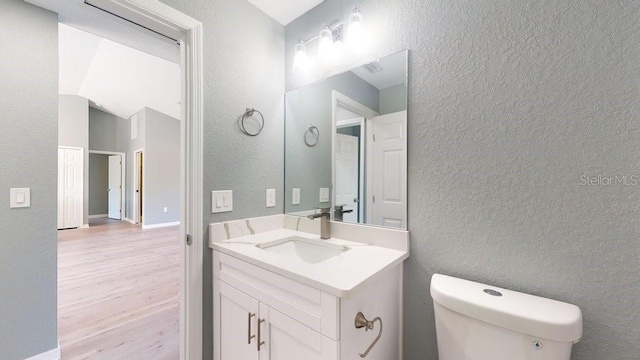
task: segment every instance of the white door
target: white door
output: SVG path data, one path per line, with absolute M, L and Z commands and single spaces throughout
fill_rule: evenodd
M 333 341 L 276 310 L 260 303 L 260 318 L 265 320 L 261 325 L 261 340 L 266 341 L 260 352 L 260 360 L 329 360 L 338 359 L 339 350 L 338 343 Z
M 223 282 L 220 282 L 220 286 L 219 299 L 214 299 L 214 304 L 220 307 L 220 336 L 219 349 L 213 349 L 221 355 L 215 359 L 226 360 L 259 360 L 259 353 L 257 349 L 257 327 L 259 304 L 256 300 L 230 286 Z
M 69 148 L 59 148 L 59 154 L 58 165 L 59 169 L 58 198 L 58 209 L 59 213 L 58 226 L 59 229 L 81 227 L 83 223 L 83 181 L 84 162 L 83 149 Z
M 370 210 L 369 215 L 371 224 L 400 228 L 406 228 L 406 193 L 407 171 L 406 130 L 406 111 L 383 115 L 371 119 L 373 137 L 370 165 L 371 176 L 369 179 L 371 192 L 367 197 L 370 201 Z
M 121 208 L 122 180 L 122 164 L 120 155 L 116 155 L 112 156 L 109 156 L 108 179 L 108 217 L 112 219 L 122 220 Z
M 58 152 L 58 180 L 57 203 L 57 229 L 64 229 L 64 172 L 65 154 L 65 150 L 59 147 Z
M 358 222 L 359 182 L 359 139 L 355 136 L 340 134 L 336 134 L 336 165 L 336 198 L 335 205 L 345 205 L 344 210 L 352 210 L 352 213 L 343 213 L 343 221 L 356 223 Z

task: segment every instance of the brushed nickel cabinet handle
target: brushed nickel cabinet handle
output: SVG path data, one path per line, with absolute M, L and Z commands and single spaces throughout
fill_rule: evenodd
M 255 315 L 255 314 L 250 312 L 249 314 L 248 312 L 248 343 L 250 346 L 252 338 L 255 338 L 255 335 L 251 335 L 251 320 Z
M 265 344 L 265 342 L 263 341 L 261 341 L 261 324 L 265 322 L 267 320 L 263 319 L 259 319 L 258 324 L 257 344 L 257 350 L 259 351 L 261 350 L 261 346 Z

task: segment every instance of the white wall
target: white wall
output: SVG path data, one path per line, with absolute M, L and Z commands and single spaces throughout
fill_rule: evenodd
M 0 306 L 0 359 L 23 359 L 57 348 L 57 255 L 56 222 L 57 200 L 57 146 L 58 98 L 57 15 L 17 0 L 3 0 L 0 12 L 0 42 L 3 48 L 0 58 L 0 116 L 3 125 L 0 134 L 0 192 L 2 199 L 0 210 Z M 31 207 L 23 209 L 8 209 L 10 187 L 31 187 Z

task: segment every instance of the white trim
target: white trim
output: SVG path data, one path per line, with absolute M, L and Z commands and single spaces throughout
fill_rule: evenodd
M 126 204 L 126 164 L 127 154 L 123 152 L 102 151 L 98 150 L 89 150 L 89 154 L 112 155 L 119 155 L 121 158 L 121 213 L 120 220 L 123 220 L 125 218 Z
M 134 220 L 130 219 L 126 217 L 125 216 L 124 221 L 126 221 L 130 223 L 135 225 L 135 224 Z
M 178 222 L 172 222 L 155 224 L 147 225 L 142 225 L 142 229 L 151 229 L 167 227 L 180 225 L 180 224 L 179 220 Z
M 361 138 L 367 145 L 368 141 L 369 131 L 367 131 L 366 119 L 378 116 L 379 113 L 365 106 L 343 94 L 332 89 L 332 150 L 331 154 L 332 180 L 331 203 L 336 205 L 335 183 L 336 185 L 336 171 L 334 158 L 336 149 L 336 135 L 338 126 L 337 115 L 337 108 L 340 107 L 365 118 L 365 122 L 361 126 Z M 360 222 L 365 223 L 363 211 L 362 186 L 361 187 L 360 192 L 359 214 Z M 367 182 L 363 178 L 367 179 L 369 174 L 366 175 L 362 174 L 360 183 L 366 186 Z M 360 158 L 366 158 L 368 149 L 364 149 L 364 155 L 362 152 L 363 148 L 361 144 L 361 153 Z M 346 124 L 346 121 L 341 121 L 340 125 Z M 361 170 L 363 165 L 361 161 Z
M 132 219 L 134 224 L 140 224 L 141 222 L 139 218 L 139 212 L 138 206 L 142 206 L 143 218 L 145 213 L 144 208 L 144 201 L 145 197 L 144 195 L 144 191 L 146 187 L 143 184 L 142 191 L 143 203 L 138 205 L 138 197 L 136 194 L 136 190 L 138 186 L 138 169 L 139 165 L 138 160 L 138 153 L 142 153 L 143 159 L 142 177 L 144 182 L 145 177 L 144 172 L 144 148 L 134 150 L 133 155 L 133 159 L 134 163 L 133 170 L 133 186 L 132 193 L 133 215 Z
M 60 360 L 61 356 L 59 343 L 56 348 L 50 350 L 39 354 L 28 358 L 24 360 Z
M 98 214 L 94 215 L 89 215 L 88 217 L 89 219 L 100 218 L 104 218 L 108 217 L 108 214 Z

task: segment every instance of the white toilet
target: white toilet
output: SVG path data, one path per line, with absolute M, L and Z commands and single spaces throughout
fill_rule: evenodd
M 434 274 L 431 281 L 431 295 L 434 301 L 434 306 L 439 360 L 570 360 L 572 345 L 580 340 L 582 333 L 582 314 L 580 308 L 574 305 L 443 275 Z

